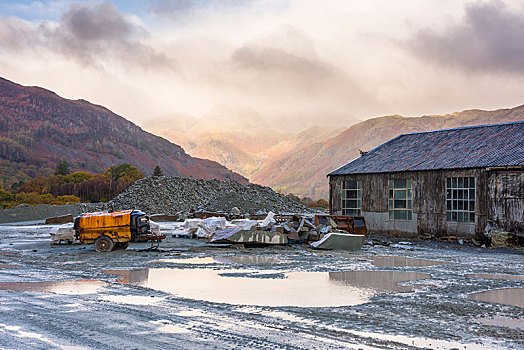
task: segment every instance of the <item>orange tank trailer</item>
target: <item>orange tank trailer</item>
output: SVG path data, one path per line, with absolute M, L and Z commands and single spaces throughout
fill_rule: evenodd
M 111 212 L 84 213 L 75 218 L 74 225 L 75 232 L 81 243 L 95 244 L 95 250 L 102 252 L 118 249 L 124 249 L 128 247 L 129 242 L 158 241 L 166 236 L 159 236 L 151 232 L 151 229 L 148 216 L 139 210 L 126 210 L 128 211 Z

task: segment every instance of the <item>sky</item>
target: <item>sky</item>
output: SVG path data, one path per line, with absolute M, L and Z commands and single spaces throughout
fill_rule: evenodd
M 53 1 L 0 1 L 0 76 L 24 85 L 36 85 L 52 90 L 65 98 L 82 99 L 102 105 L 144 127 L 150 120 L 172 114 L 184 114 L 199 117 L 219 106 L 255 110 L 274 125 L 294 131 L 313 124 L 321 126 L 346 125 L 355 120 L 394 114 L 413 116 L 448 113 L 475 108 L 490 110 L 524 105 L 524 2 L 505 0 L 468 1 L 454 0 L 322 0 L 177 0 L 79 1 L 57 0 Z

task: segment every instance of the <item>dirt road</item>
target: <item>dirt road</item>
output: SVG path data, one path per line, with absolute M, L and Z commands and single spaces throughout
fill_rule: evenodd
M 503 249 L 490 250 L 447 243 L 413 241 L 409 244 L 393 246 L 366 246 L 358 253 L 315 251 L 302 247 L 255 249 L 209 248 L 202 241 L 170 238 L 161 246 L 171 252 L 136 252 L 147 245 L 132 244 L 127 250 L 103 254 L 95 253 L 92 246 L 65 246 L 51 247 L 48 233 L 50 226 L 0 226 L 0 349 L 123 349 L 208 348 L 303 349 L 348 348 L 375 349 L 458 348 L 463 349 L 524 348 L 524 307 L 516 305 L 522 302 L 524 259 L 522 251 Z M 473 293 L 495 290 L 495 295 Z

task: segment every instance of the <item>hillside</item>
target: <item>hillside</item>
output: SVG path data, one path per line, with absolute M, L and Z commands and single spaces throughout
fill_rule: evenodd
M 471 110 L 443 115 L 434 115 L 418 117 L 404 117 L 397 115 L 387 116 L 370 119 L 354 125 L 337 135 L 325 141 L 294 149 L 276 158 L 262 166 L 259 170 L 250 176 L 250 181 L 271 187 L 286 193 L 291 192 L 303 196 L 309 196 L 315 198 L 328 198 L 328 182 L 326 174 L 359 156 L 359 150 L 368 151 L 389 140 L 403 133 L 415 132 L 475 125 L 520 121 L 524 120 L 524 105 L 510 109 L 501 109 L 493 111 Z
M 65 99 L 50 91 L 37 87 L 24 87 L 0 77 L 0 186 L 7 188 L 14 183 L 40 175 L 50 175 L 58 161 L 63 158 L 72 164 L 72 169 L 100 172 L 112 165 L 126 162 L 135 166 L 146 174 L 150 174 L 157 164 L 161 167 L 165 175 L 173 175 L 207 179 L 234 180 L 247 184 L 248 180 L 213 161 L 191 157 L 179 146 L 143 130 L 131 122 L 101 106 L 95 105 L 83 100 L 71 100 Z
M 282 132 L 277 125 L 271 125 L 255 111 L 245 108 L 234 108 L 221 106 L 215 108 L 200 118 L 196 119 L 190 116 L 174 115 L 148 121 L 145 127 L 150 131 L 182 146 L 186 152 L 192 156 L 213 160 L 242 175 L 248 177 L 259 169 L 267 162 L 293 149 L 312 143 L 326 140 L 340 132 L 340 128 L 328 127 L 312 127 L 301 132 L 293 133 Z

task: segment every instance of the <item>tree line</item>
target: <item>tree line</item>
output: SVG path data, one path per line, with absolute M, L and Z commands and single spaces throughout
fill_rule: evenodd
M 108 201 L 124 191 L 137 180 L 144 177 L 143 173 L 135 167 L 127 163 L 111 166 L 102 173 L 93 174 L 83 171 L 71 172 L 67 160 L 60 160 L 56 166 L 54 175 L 36 177 L 19 186 L 13 191 L 0 190 L 0 202 L 1 208 L 10 208 L 23 203 L 30 205 L 47 204 L 60 204 L 84 202 L 103 202 Z M 152 176 L 163 176 L 161 169 L 157 165 Z

